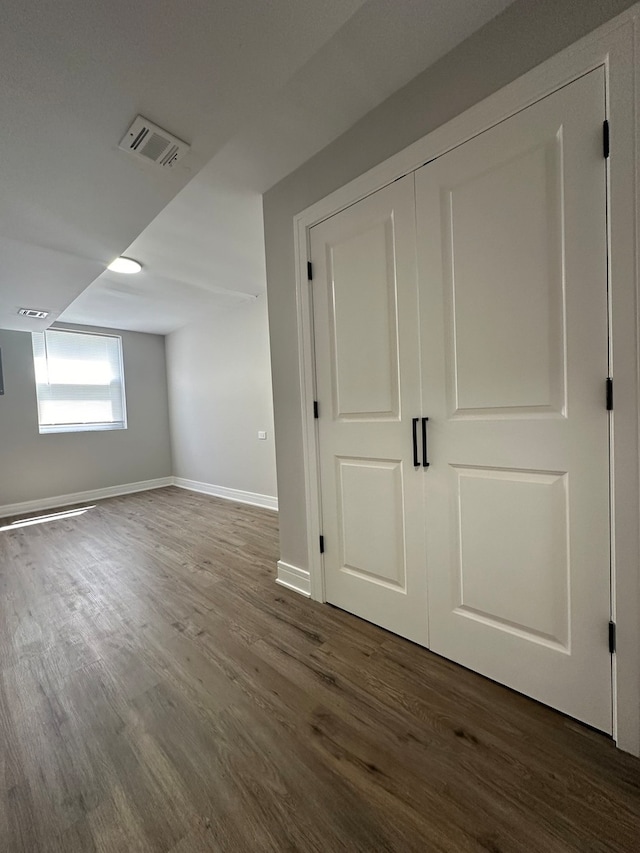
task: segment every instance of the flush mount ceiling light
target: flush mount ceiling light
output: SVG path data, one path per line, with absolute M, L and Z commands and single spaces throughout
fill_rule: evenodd
M 108 265 L 108 269 L 111 271 L 124 274 L 134 274 L 138 273 L 142 270 L 142 266 L 138 261 L 124 257 L 118 257 L 113 262 Z

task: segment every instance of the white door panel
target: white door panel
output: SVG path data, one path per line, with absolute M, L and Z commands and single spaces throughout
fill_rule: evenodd
M 452 415 L 502 414 L 519 415 L 533 413 L 564 413 L 564 323 L 562 230 L 560 226 L 562 199 L 562 134 L 552 130 L 532 147 L 528 133 L 516 134 L 509 128 L 511 146 L 523 146 L 523 151 L 493 152 L 483 160 L 486 170 L 478 173 L 473 159 L 455 175 L 455 186 L 440 187 L 448 321 L 453 338 L 449 377 Z M 483 139 L 474 142 L 474 147 L 485 148 L 490 141 Z M 468 150 L 459 153 L 466 159 Z M 501 134 L 503 127 L 491 132 Z
M 318 398 L 320 403 L 319 438 L 320 447 L 326 600 L 426 646 L 428 640 L 422 472 L 412 466 L 411 418 L 420 413 L 420 375 L 415 233 L 415 200 L 413 176 L 407 177 L 311 229 L 311 250 L 314 266 L 313 289 Z
M 603 396 L 608 364 L 605 171 L 599 140 L 604 114 L 604 72 L 595 71 L 419 170 L 416 179 L 422 322 L 423 398 L 430 429 L 430 467 L 427 473 L 427 518 L 431 649 L 606 731 L 611 731 L 611 663 L 606 640 L 609 615 L 608 417 Z
M 338 495 L 338 541 L 341 547 L 339 559 L 344 572 L 393 587 L 406 592 L 406 569 L 403 500 L 402 463 L 377 459 L 347 458 L 336 458 Z M 371 521 L 374 517 L 378 523 L 375 531 L 371 531 Z
M 545 473 L 500 469 L 466 468 L 462 466 L 451 466 L 453 482 L 451 486 L 457 506 L 455 513 L 457 547 L 453 557 L 456 581 L 455 600 L 459 602 L 455 612 L 532 640 L 567 650 L 569 621 L 568 604 L 568 520 L 567 516 L 568 486 L 566 473 Z
M 399 419 L 399 365 L 397 331 L 397 288 L 395 278 L 395 238 L 393 216 L 371 223 L 352 234 L 344 234 L 341 240 L 327 248 L 327 275 L 332 284 L 330 326 L 334 397 L 333 410 L 337 419 Z

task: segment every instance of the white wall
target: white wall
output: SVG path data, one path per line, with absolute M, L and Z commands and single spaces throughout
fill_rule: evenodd
M 170 417 L 175 476 L 213 486 L 276 497 L 276 480 L 271 375 L 266 297 L 262 294 L 257 299 L 218 311 L 169 335 L 166 340 Z M 257 440 L 258 430 L 267 431 L 267 440 Z
M 524 74 L 635 2 L 631 0 L 520 0 L 360 120 L 352 128 L 264 194 L 264 218 L 277 448 L 281 559 L 294 566 L 308 569 L 303 456 L 299 382 L 293 216 Z
M 127 430 L 48 434 L 39 435 L 31 333 L 0 330 L 0 343 L 4 371 L 5 395 L 0 397 L 0 511 L 3 506 L 168 477 L 172 472 L 167 393 L 164 338 L 156 335 L 115 331 L 122 336 L 128 423 Z

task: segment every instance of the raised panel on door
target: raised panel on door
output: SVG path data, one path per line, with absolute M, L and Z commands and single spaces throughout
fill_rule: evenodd
M 610 610 L 608 417 L 604 395 L 608 366 L 605 166 L 600 145 L 604 113 L 604 71 L 598 69 L 420 169 L 416 176 L 424 407 L 429 420 L 430 456 L 426 495 L 428 538 L 430 645 L 431 649 L 605 731 L 611 731 L 611 661 L 606 637 Z
M 363 224 L 362 228 L 327 247 L 327 273 L 330 284 L 329 318 L 332 350 L 333 412 L 338 419 L 399 419 L 399 365 L 397 317 L 397 288 L 395 274 L 395 232 L 393 216 L 380 221 Z
M 454 600 L 456 613 L 484 624 L 563 651 L 569 650 L 569 615 L 568 480 L 566 472 L 546 473 L 509 469 L 451 466 L 454 480 L 452 487 L 457 505 L 455 516 L 458 547 L 453 556 L 454 576 L 458 584 Z
M 441 190 L 445 268 L 445 288 L 451 344 L 449 356 L 449 405 L 451 413 L 460 416 L 496 415 L 564 414 L 565 366 L 564 323 L 562 201 L 562 131 L 551 131 L 537 140 L 523 140 L 524 150 L 514 152 L 479 173 L 463 171 L 454 184 Z
M 336 463 L 336 477 L 338 489 L 338 536 L 339 560 L 342 571 L 370 582 L 402 591 L 406 591 L 405 523 L 403 501 L 403 472 L 401 462 L 377 459 L 337 458 Z
M 311 229 L 311 255 L 314 267 L 313 293 L 317 390 L 320 407 L 319 432 L 322 520 L 326 600 L 399 634 L 426 645 L 428 624 L 421 472 L 413 468 L 410 419 L 420 413 L 420 400 L 414 187 L 412 175 L 380 191 Z

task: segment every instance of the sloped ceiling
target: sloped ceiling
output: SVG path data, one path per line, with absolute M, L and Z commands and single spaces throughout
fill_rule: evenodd
M 285 85 L 289 78 L 361 7 L 363 0 L 138 0 L 110 0 L 104 3 L 69 0 L 62 2 L 9 0 L 3 4 L 0 49 L 0 328 L 31 328 L 15 316 L 21 304 L 49 309 L 54 318 L 118 256 L 190 179 L 231 138 L 248 115 Z M 167 175 L 118 151 L 118 143 L 138 112 L 192 144 L 192 152 Z
M 116 0 L 104 5 L 81 2 L 20 4 L 16 0 L 3 16 L 0 61 L 0 148 L 3 160 L 0 170 L 0 328 L 38 328 L 38 322 L 21 320 L 15 313 L 20 306 L 45 308 L 66 321 L 166 333 L 204 312 L 256 296 L 266 289 L 260 194 L 331 141 L 381 101 L 509 5 L 510 0 L 233 0 L 141 0 L 135 5 Z M 116 145 L 138 112 L 192 144 L 192 151 L 168 176 L 125 155 Z M 138 277 L 123 277 L 103 270 L 121 252 L 140 259 L 146 268 Z

